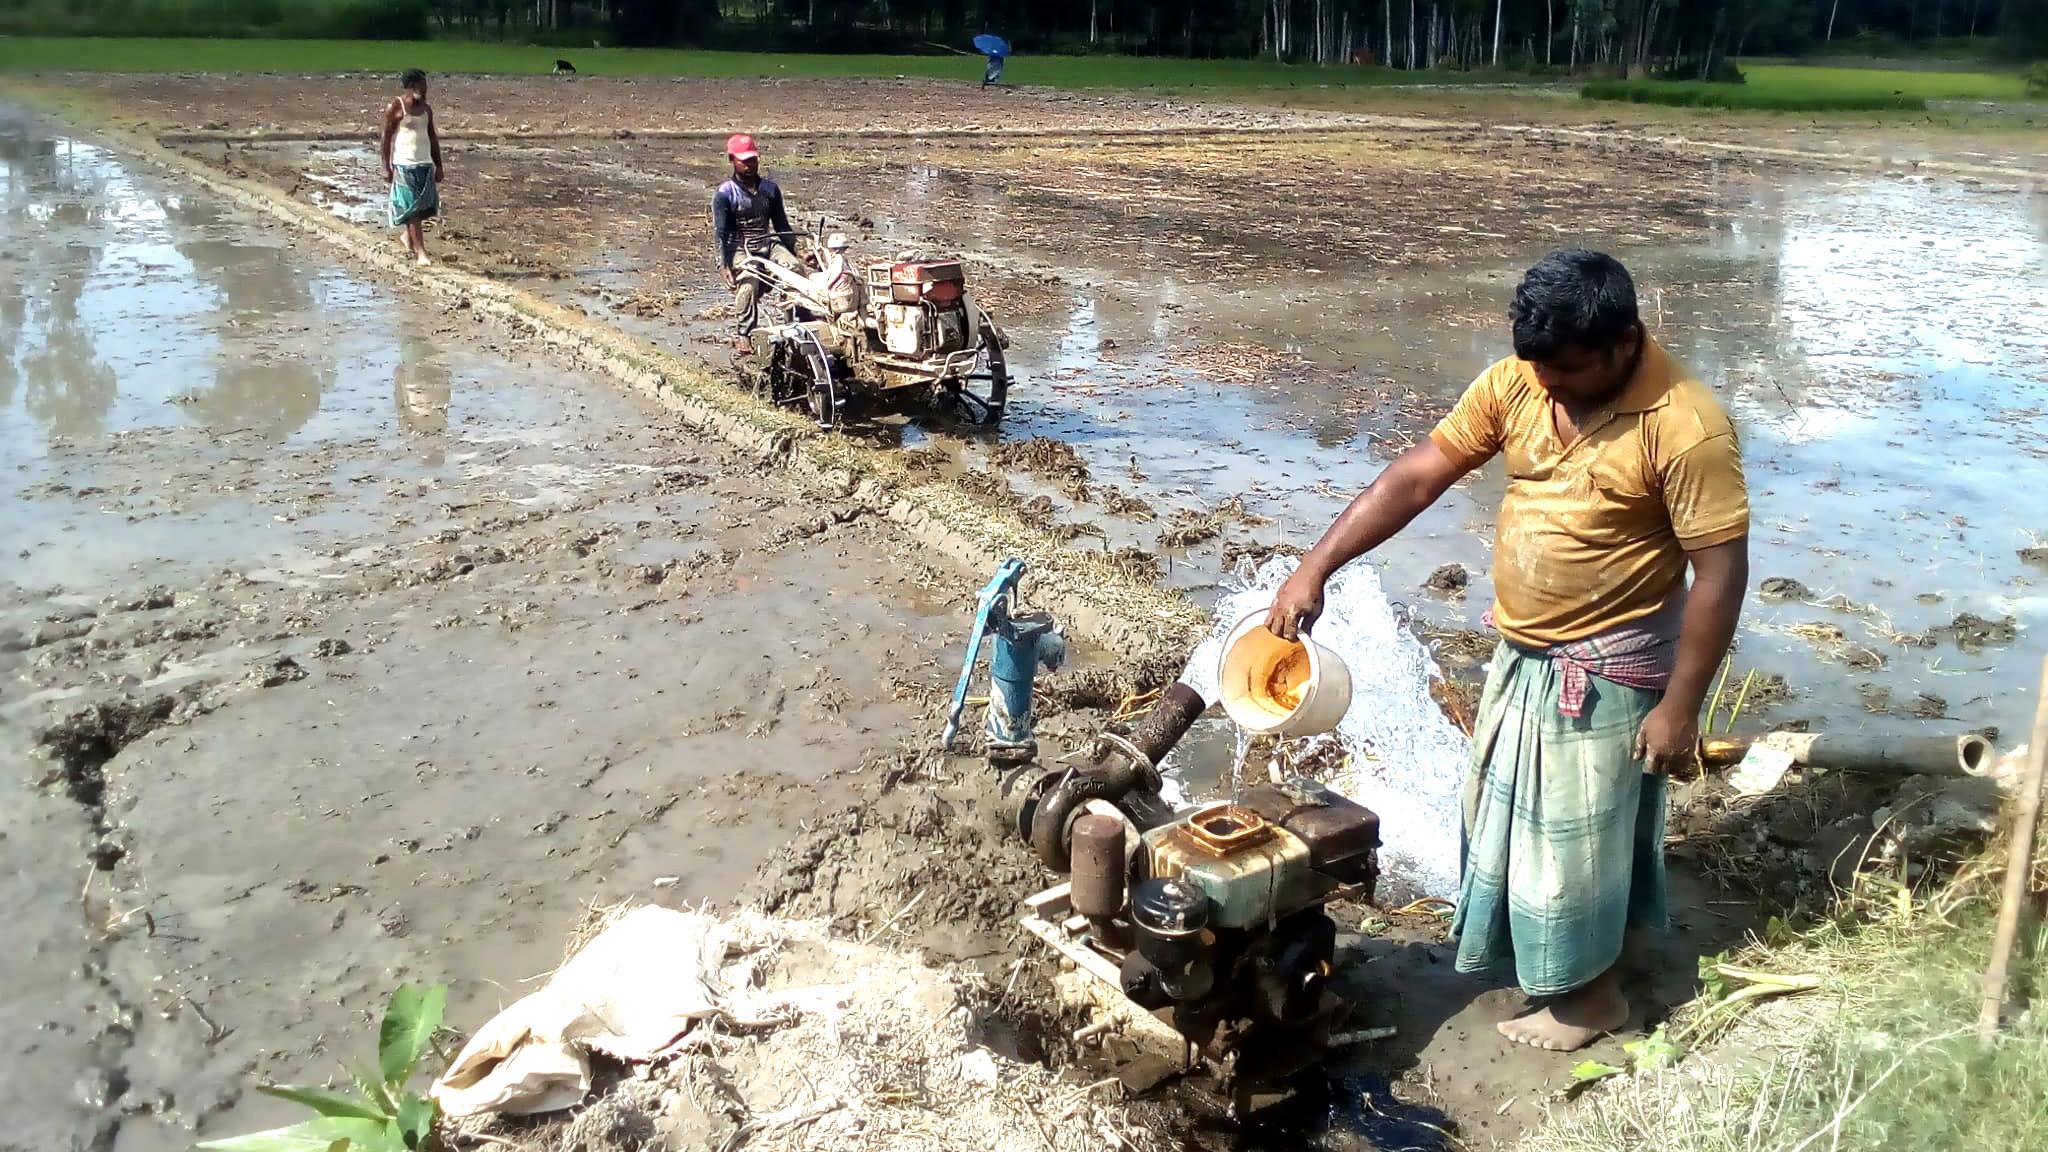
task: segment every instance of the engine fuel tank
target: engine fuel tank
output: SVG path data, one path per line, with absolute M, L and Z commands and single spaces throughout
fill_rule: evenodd
M 1200 889 L 1211 902 L 1211 924 L 1217 928 L 1244 929 L 1259 927 L 1317 898 L 1329 887 L 1311 869 L 1309 847 L 1301 838 L 1239 805 L 1225 803 L 1213 805 L 1144 834 L 1144 852 L 1149 876 L 1158 879 L 1179 879 Z
M 1238 804 L 1301 839 L 1307 847 L 1312 868 L 1343 884 L 1372 883 L 1376 878 L 1376 851 L 1380 842 L 1379 819 L 1375 812 L 1313 781 L 1294 779 L 1280 785 L 1262 785 L 1245 790 Z

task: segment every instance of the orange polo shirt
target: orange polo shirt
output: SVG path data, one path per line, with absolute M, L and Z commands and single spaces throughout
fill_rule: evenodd
M 1728 417 L 1710 390 L 1653 340 L 1648 340 L 1638 369 L 1613 403 L 1588 415 L 1572 445 L 1560 445 L 1549 396 L 1529 362 L 1510 357 L 1485 370 L 1431 434 L 1432 441 L 1453 461 L 1469 468 L 1504 453 L 1509 481 L 1498 513 L 1493 568 L 1496 628 L 1510 641 L 1537 648 L 1581 640 L 1648 617 L 1684 587 L 1687 550 L 1709 547 L 1747 535 L 1750 513 L 1738 444 Z

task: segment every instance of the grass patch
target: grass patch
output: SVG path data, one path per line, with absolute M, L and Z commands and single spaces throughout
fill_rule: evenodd
M 1987 963 L 1996 877 L 1979 867 L 1974 878 L 1919 902 L 1907 889 L 1875 881 L 1840 918 L 1798 935 L 1781 930 L 1735 959 L 1743 969 L 1816 979 L 1817 989 L 1754 1003 L 1740 1011 L 1714 1010 L 1715 966 L 1703 961 L 1709 995 L 1676 1016 L 1671 1034 L 1689 1045 L 1714 1034 L 1714 1044 L 1675 1068 L 1658 1068 L 1615 1079 L 1562 1110 L 1523 1146 L 1523 1152 L 1820 1152 L 1827 1149 L 1910 1149 L 1916 1152 L 2031 1152 L 2048 1132 L 2048 1015 L 2040 1006 L 2011 1020 L 1991 1051 L 1980 1051 L 1975 1034 L 1982 971 Z M 2016 959 L 2016 987 L 2048 995 L 2048 955 L 2037 949 L 2031 960 Z
M 1743 63 L 1747 83 L 1734 84 L 1681 81 L 1596 81 L 1585 85 L 1581 93 L 1587 99 L 1685 107 L 1782 111 L 1924 111 L 1929 100 L 2005 102 L 2027 99 L 2027 78 L 2019 73 L 1888 69 Z
M 549 73 L 557 57 L 568 56 L 582 75 L 729 78 L 893 78 L 898 76 L 980 81 L 982 57 L 963 55 L 846 55 L 753 53 L 679 49 L 571 48 L 454 41 L 390 41 L 0 37 L 0 71 L 391 73 L 415 66 L 433 73 L 536 75 Z M 1068 88 L 1229 88 L 1252 89 L 1470 83 L 1469 74 L 1336 66 L 1325 67 L 1242 60 L 1186 60 L 1170 58 L 1024 56 L 1010 60 L 1005 79 L 1012 84 Z
M 2017 72 L 1919 70 L 1744 63 L 1742 67 L 1749 89 L 1791 95 L 1819 93 L 1864 96 L 1899 96 L 1933 100 L 2012 101 L 2026 98 L 2024 77 Z
M 1849 92 L 1764 90 L 1745 84 L 1645 80 L 1641 81 L 1597 81 L 1586 84 L 1581 91 L 1583 99 L 1681 107 L 1755 111 L 1925 111 L 1926 99 L 1916 96 Z

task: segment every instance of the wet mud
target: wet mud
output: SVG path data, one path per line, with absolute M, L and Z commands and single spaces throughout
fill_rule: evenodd
M 16 277 L 0 421 L 7 487 L 5 583 L 0 583 L 0 738 L 7 746 L 4 904 L 28 946 L 2 961 L 8 1018 L 27 1022 L 0 1051 L 0 1095 L 22 1147 L 171 1149 L 288 1114 L 246 1090 L 261 1079 L 320 1080 L 371 1048 L 374 1008 L 399 981 L 451 981 L 454 1019 L 475 1023 L 554 965 L 587 900 L 731 900 L 778 845 L 850 800 L 870 758 L 928 725 L 921 699 L 950 683 L 967 575 L 937 571 L 889 525 L 802 495 L 756 459 L 684 430 L 661 411 L 434 303 L 386 288 L 96 148 L 12 123 L 0 189 L 8 247 L 39 272 Z
M 16 325 L 0 439 L 16 484 L 0 663 L 10 673 L 0 738 L 49 769 L 10 814 L 6 849 L 25 860 L 7 897 L 48 943 L 8 978 L 52 1025 L 7 1062 L 10 1096 L 79 1101 L 39 1137 L 147 1148 L 276 1116 L 239 1092 L 252 1076 L 309 1076 L 362 1047 L 363 1009 L 398 979 L 484 972 L 507 988 L 458 984 L 458 1005 L 478 1018 L 553 964 L 581 897 L 750 898 L 940 957 L 1010 970 L 1016 897 L 1044 880 L 1001 834 L 985 778 L 895 750 L 943 696 L 971 587 L 847 499 L 837 506 L 783 492 L 762 459 L 720 447 L 455 308 L 371 283 L 84 143 L 12 137 L 6 226 L 43 243 L 52 277 L 4 279 Z M 1611 246 L 1637 269 L 1654 325 L 1720 385 L 1747 439 L 1760 571 L 1786 578 L 1752 608 L 1736 666 L 1765 672 L 1748 715 L 1763 724 L 1890 725 L 2016 723 L 2018 649 L 2044 610 L 2026 571 L 2034 535 L 1987 477 L 2036 465 L 2045 448 L 2038 308 L 1998 326 L 1970 303 L 2048 284 L 2038 191 L 1521 142 L 1382 126 L 1229 152 L 1187 139 L 1138 148 L 1131 187 L 1105 187 L 1077 139 L 920 148 L 914 160 L 826 134 L 865 126 L 798 86 L 761 86 L 792 206 L 854 223 L 863 246 L 968 252 L 986 302 L 1003 304 L 1026 382 L 993 443 L 908 414 L 863 434 L 1052 530 L 1201 599 L 1244 562 L 1298 549 L 1504 345 L 1498 318 L 1521 262 L 1566 239 Z M 459 144 L 437 249 L 451 265 L 535 290 L 605 324 L 707 358 L 725 320 L 699 212 L 719 165 L 693 143 L 628 138 Z M 1571 1060 L 1500 1046 L 1490 1028 L 1513 998 L 1493 983 L 1449 975 L 1441 923 L 1360 910 L 1344 941 L 1346 989 L 1398 1038 L 1335 1068 L 1337 1095 L 1249 1146 L 1371 1146 L 1358 1105 L 1454 1120 L 1466 1143 L 1508 1138 L 1536 1119 Z M 1679 797 L 1681 955 L 1718 951 L 1771 909 L 1806 908 L 1892 788 L 1833 795 L 1826 784 L 1756 808 L 1698 788 Z M 1381 560 L 1451 677 L 1442 704 L 1465 717 L 1485 655 L 1490 474 L 1463 487 Z M 361 143 L 210 140 L 180 147 L 348 219 L 374 225 L 377 205 Z M 343 82 L 265 78 L 280 133 L 332 130 Z M 474 88 L 475 123 L 502 133 L 580 129 L 536 121 L 529 81 Z M 1155 674 L 1067 677 L 1047 710 L 1113 709 Z M 174 82 L 120 79 L 108 99 L 167 117 L 192 97 Z M 1685 964 L 1637 994 L 1645 1022 L 1690 991 Z M 1130 106 L 1051 103 L 1038 126 L 1054 134 Z M 1957 475 L 1946 446 L 1969 440 L 1986 475 Z M 1382 1133 L 1384 1146 L 1428 1146 L 1414 1127 Z M 656 99 L 633 115 L 687 119 Z
M 1060 101 L 1038 93 L 1012 107 L 1018 139 L 901 145 L 830 133 L 861 128 L 836 110 L 781 138 L 771 158 L 799 216 L 830 215 L 872 256 L 910 249 L 963 254 L 1013 336 L 1012 365 L 1023 376 L 998 445 L 911 414 L 881 421 L 872 435 L 945 458 L 949 472 L 993 503 L 1024 503 L 1034 524 L 1203 600 L 1245 560 L 1305 546 L 1391 454 L 1415 442 L 1473 374 L 1505 350 L 1504 305 L 1521 266 L 1567 241 L 1615 250 L 1635 269 L 1652 328 L 1715 383 L 1744 432 L 1756 517 L 1755 566 L 1769 576 L 1748 612 L 1737 664 L 1783 678 L 1795 695 L 1753 719 L 1890 728 L 1899 717 L 1866 712 L 1855 687 L 1873 676 L 1902 698 L 1928 691 L 1954 700 L 1954 720 L 2009 728 L 2023 720 L 2029 673 L 1991 644 L 1920 646 L 1962 611 L 2025 631 L 2044 614 L 2026 511 L 1996 497 L 1989 476 L 2038 466 L 2048 447 L 2039 308 L 2008 308 L 2015 297 L 2048 306 L 2048 209 L 2033 185 L 1982 178 L 1831 172 L 1810 161 L 1652 146 L 1618 150 L 1578 136 L 1502 135 L 1476 125 L 1327 119 L 1318 133 L 1220 142 L 1170 137 L 1119 143 L 1113 180 Z M 460 147 L 438 241 L 457 266 L 533 288 L 605 322 L 718 363 L 723 297 L 705 269 L 709 225 L 693 210 L 722 174 L 697 140 L 485 139 Z M 1412 589 L 1419 621 L 1437 631 L 1476 627 L 1490 599 L 1490 516 L 1501 480 L 1485 471 L 1377 556 L 1392 587 Z M 185 144 L 194 153 L 352 217 L 376 209 L 366 150 L 355 143 Z M 528 98 L 494 90 L 477 95 L 479 132 Z M 1073 459 L 1048 475 L 1021 456 L 1043 441 L 1069 446 Z M 1229 497 L 1266 522 L 1217 525 L 1204 514 Z M 781 109 L 790 86 L 762 88 L 763 122 L 802 119 Z M 1471 573 L 1463 598 L 1427 582 L 1451 562 Z M 1955 469 L 1950 445 L 1967 442 L 1978 467 Z M 1839 627 L 1840 639 L 1815 645 L 1807 624 Z

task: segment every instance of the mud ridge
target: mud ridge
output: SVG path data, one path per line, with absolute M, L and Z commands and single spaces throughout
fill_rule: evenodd
M 1360 135 L 1382 126 L 1376 119 L 1328 124 L 1280 121 L 1268 126 L 1161 126 L 1098 133 L 1075 127 L 995 129 L 963 128 L 932 128 L 912 130 L 869 129 L 818 133 L 797 127 L 757 130 L 757 138 L 771 143 L 777 135 L 836 142 L 923 140 L 994 141 L 1085 139 L 1106 145 L 1269 136 L 1279 137 Z M 723 142 L 727 134 L 721 129 L 634 129 L 626 132 L 565 129 L 525 131 L 471 131 L 444 137 L 452 143 L 607 142 L 621 139 Z M 165 145 L 313 143 L 373 143 L 367 133 L 346 131 L 269 131 L 242 133 L 203 130 L 161 133 L 155 139 Z
M 757 135 L 767 140 L 780 135 L 823 141 L 872 141 L 919 140 L 1016 142 L 1083 139 L 1108 145 L 1234 139 L 1362 136 L 1391 128 L 1441 132 L 1487 131 L 1512 136 L 1555 139 L 1601 147 L 1645 147 L 1677 155 L 1715 155 L 1809 164 L 1833 170 L 1863 171 L 1906 170 L 2030 182 L 2040 179 L 2039 171 L 1993 164 L 1851 155 L 1624 130 L 1575 128 L 1536 124 L 1486 124 L 1481 121 L 1367 114 L 1349 116 L 1337 123 L 1291 122 L 1237 126 L 1160 126 L 1097 134 L 1076 127 L 993 129 L 981 128 L 812 132 L 797 127 L 759 130 Z M 618 131 L 558 130 L 468 132 L 450 139 L 458 143 L 503 144 L 529 142 L 572 143 L 635 139 L 659 141 L 716 141 L 725 138 L 723 129 L 634 129 L 622 136 Z M 369 135 L 351 131 L 270 131 L 247 133 L 202 130 L 161 133 L 154 138 L 163 145 L 369 143 Z
M 175 152 L 152 139 L 102 123 L 77 124 L 75 111 L 44 109 L 204 188 L 327 242 L 345 254 L 522 336 L 537 339 L 578 364 L 643 391 L 691 425 L 765 458 L 776 459 L 797 485 L 880 512 L 969 571 L 983 570 L 1000 557 L 1019 556 L 1031 568 L 1026 595 L 1059 616 L 1070 633 L 1126 657 L 1149 659 L 1186 652 L 1207 628 L 1204 615 L 1189 600 L 1096 553 L 1074 550 L 1052 534 L 1030 527 L 1010 506 L 995 509 L 949 480 L 913 474 L 893 449 L 871 447 L 821 431 L 795 415 L 760 402 L 703 370 L 649 343 L 511 286 L 438 266 L 424 269 L 399 258 L 394 247 L 264 184 L 223 173 L 198 158 Z

